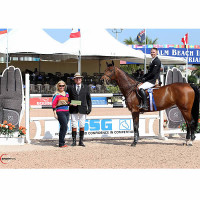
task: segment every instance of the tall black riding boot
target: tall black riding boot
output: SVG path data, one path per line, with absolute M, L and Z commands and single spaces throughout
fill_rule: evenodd
M 80 135 L 79 142 L 79 146 L 81 146 L 85 147 L 84 143 L 83 142 L 84 134 L 84 130 L 80 130 Z
M 72 131 L 72 136 L 73 144 L 72 142 L 71 146 L 76 146 L 76 131 Z
M 141 109 L 148 110 L 147 99 L 146 94 L 144 90 L 145 89 L 140 88 L 139 91 L 140 96 L 142 97 L 142 101 L 139 107 Z

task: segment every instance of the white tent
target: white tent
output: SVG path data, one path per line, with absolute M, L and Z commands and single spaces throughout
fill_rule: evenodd
M 8 47 L 8 53 L 11 54 L 23 55 L 26 54 L 39 54 L 41 58 L 42 57 L 46 59 L 58 59 L 59 56 L 55 54 L 62 52 L 63 45 L 55 40 L 44 31 L 45 30 L 35 28 L 33 29 L 28 28 L 30 29 L 14 29 L 8 32 L 8 35 L 4 34 L 0 36 L 0 53 L 5 54 L 7 53 L 7 45 Z M 69 55 L 70 54 L 66 53 L 61 55 L 61 57 L 65 59 L 69 58 Z M 7 42 L 7 38 L 8 36 L 8 40 Z
M 71 38 L 62 44 L 58 42 L 48 35 L 44 30 L 35 28 L 33 29 L 28 28 L 26 29 L 14 29 L 8 32 L 8 54 L 17 54 L 17 56 L 29 54 L 38 54 L 40 58 L 48 60 L 78 58 L 80 49 L 81 55 L 83 59 L 116 59 L 125 60 L 138 63 L 144 63 L 144 54 L 142 51 L 133 49 L 119 42 L 104 29 L 81 29 L 81 38 Z M 181 58 L 173 57 L 159 56 L 163 64 L 185 64 L 185 60 Z M 7 54 L 7 34 L 2 34 L 4 35 L 0 35 L 0 54 Z M 147 63 L 151 61 L 151 56 L 147 54 Z
M 81 52 L 81 56 L 87 59 L 87 58 L 91 58 L 91 57 L 100 59 L 105 58 L 110 59 L 135 58 L 141 61 L 145 58 L 143 52 L 136 50 L 130 48 L 123 44 L 118 41 L 105 30 L 103 29 L 81 29 L 81 38 L 71 38 L 64 43 L 63 42 L 64 48 L 64 52 L 72 54 L 79 55 L 79 49 Z
M 132 62 L 139 63 L 144 63 L 144 53 L 140 50 L 136 50 L 123 44 L 117 40 L 112 36 L 104 29 L 81 29 L 81 38 L 71 38 L 64 43 L 64 49 L 63 53 L 65 52 L 67 53 L 74 54 L 78 56 L 79 54 L 79 50 L 81 51 L 81 55 L 83 59 L 93 58 L 94 59 L 119 59 Z M 160 60 L 161 60 L 162 64 L 185 64 L 186 60 L 182 58 L 166 56 L 159 56 Z M 149 63 L 152 59 L 150 53 L 146 55 L 147 63 Z

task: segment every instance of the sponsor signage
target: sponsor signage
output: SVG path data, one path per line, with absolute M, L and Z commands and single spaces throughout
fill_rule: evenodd
M 125 119 L 87 119 L 85 123 L 85 136 L 96 136 L 98 137 L 104 135 L 110 135 L 127 134 L 133 133 L 133 126 L 132 119 L 127 119 L 129 118 Z M 59 125 L 58 121 L 45 121 L 45 134 L 44 138 L 58 138 L 59 130 Z M 71 124 L 71 120 L 69 120 L 68 127 L 67 135 L 70 136 L 71 136 L 71 130 L 72 132 Z
M 117 137 L 132 136 L 134 135 L 133 128 L 133 124 L 132 117 L 130 116 L 123 116 L 125 117 L 119 116 L 114 118 L 110 117 L 100 117 L 91 116 L 95 119 L 86 119 L 85 126 L 85 136 L 83 137 Z M 49 139 L 58 138 L 59 136 L 59 122 L 56 120 L 53 120 L 49 121 L 45 121 L 45 133 L 43 138 L 41 139 Z M 150 124 L 151 128 L 149 128 L 149 133 L 146 133 L 145 122 L 145 118 L 141 118 L 143 119 L 140 119 L 140 125 L 139 127 L 140 135 L 154 135 L 153 129 L 153 125 L 155 118 L 150 119 L 152 120 Z M 69 120 L 68 127 L 68 132 L 67 130 L 66 138 L 70 138 L 71 136 L 72 129 L 71 124 L 71 120 Z
M 31 107 L 33 104 L 33 106 L 40 105 L 52 105 L 52 97 L 40 97 L 38 98 L 30 98 L 30 103 Z M 92 105 L 107 105 L 107 97 L 91 97 L 92 103 Z
M 188 56 L 188 63 L 191 64 L 200 64 L 200 49 L 190 48 L 189 48 L 187 52 L 187 48 L 174 48 L 170 47 L 172 48 L 158 48 L 158 55 L 165 56 L 183 57 L 186 59 L 187 59 L 187 54 Z M 151 50 L 151 48 L 146 48 L 146 53 L 149 54 L 150 54 Z M 139 48 L 141 50 L 144 52 L 145 52 L 145 48 L 143 47 L 141 48 Z M 138 49 L 138 47 L 136 48 L 133 49 Z
M 31 107 L 33 105 L 52 105 L 52 97 L 41 97 L 39 98 L 30 98 L 30 103 Z

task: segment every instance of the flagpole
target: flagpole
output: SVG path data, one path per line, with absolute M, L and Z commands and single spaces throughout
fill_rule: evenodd
M 145 49 L 144 62 L 144 74 L 146 74 L 146 27 L 145 29 Z
M 188 83 L 188 52 L 189 54 L 188 49 L 188 45 L 189 47 L 188 43 L 188 41 L 186 45 L 187 45 L 187 54 L 186 67 L 186 80 Z M 188 34 L 188 39 L 189 37 L 189 32 Z
M 7 55 L 6 68 L 8 68 L 8 29 L 7 32 Z
M 78 71 L 81 75 L 81 37 L 79 38 L 80 40 L 80 46 L 79 53 L 78 66 Z

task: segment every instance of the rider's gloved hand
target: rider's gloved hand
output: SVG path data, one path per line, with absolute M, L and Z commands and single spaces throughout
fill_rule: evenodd
M 1 122 L 2 124 L 5 119 L 8 123 L 12 123 L 17 128 L 19 127 L 20 117 L 21 116 L 23 97 L 24 99 L 22 84 L 22 78 L 21 73 L 19 69 L 12 66 L 9 66 L 11 67 L 5 69 L 2 74 L 0 78 L 0 124 Z

